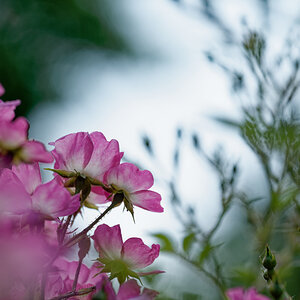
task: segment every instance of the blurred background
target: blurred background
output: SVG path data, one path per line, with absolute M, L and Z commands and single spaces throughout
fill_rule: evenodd
M 154 189 L 162 194 L 162 203 L 166 213 L 156 214 L 137 209 L 135 225 L 129 214 L 113 211 L 104 221 L 111 226 L 120 222 L 124 237 L 141 236 L 148 244 L 155 241 L 151 233 L 168 232 L 177 238 L 183 236 L 183 229 L 173 208 L 170 182 L 176 182 L 176 188 L 187 205 L 197 211 L 197 219 L 203 230 L 208 230 L 215 222 L 221 210 L 218 178 L 206 161 L 194 151 L 195 141 L 191 137 L 199 137 L 202 149 L 211 154 L 216 148 L 233 162 L 238 162 L 240 170 L 239 186 L 253 197 L 264 197 L 266 193 L 266 179 L 257 159 L 237 132 L 215 121 L 216 116 L 238 121 L 242 118 L 241 107 L 255 101 L 251 91 L 245 97 L 237 96 L 236 91 L 244 84 L 241 73 L 230 71 L 236 69 L 248 71 L 242 41 L 251 30 L 261 33 L 266 39 L 267 62 L 275 60 L 279 54 L 284 56 L 288 48 L 294 57 L 299 57 L 299 29 L 300 5 L 298 0 L 228 0 L 224 1 L 202 0 L 123 0 L 116 1 L 102 0 L 94 1 L 0 0 L 0 81 L 6 90 L 3 100 L 22 99 L 22 104 L 17 110 L 18 115 L 24 115 L 31 121 L 30 138 L 40 140 L 46 144 L 72 132 L 83 131 L 102 131 L 108 140 L 115 138 L 119 141 L 121 150 L 125 152 L 125 159 L 153 172 L 155 180 Z M 154 287 L 164 290 L 169 297 L 179 298 L 178 291 L 192 291 L 204 295 L 211 290 L 211 285 L 188 268 L 184 268 L 180 262 L 167 255 L 162 255 L 159 267 L 167 272 Z M 234 236 L 233 229 L 239 226 L 240 207 L 235 206 L 223 221 L 221 235 Z M 96 211 L 86 209 L 86 218 L 90 221 L 97 215 Z M 236 256 L 236 264 L 248 258 Z M 211 297 L 202 299 L 217 299 L 212 291 Z M 285 70 L 277 76 L 284 79 Z M 242 244 L 248 241 L 241 237 Z

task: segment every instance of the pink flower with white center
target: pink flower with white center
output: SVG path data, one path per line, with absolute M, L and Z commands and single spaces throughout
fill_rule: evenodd
M 157 212 L 163 212 L 163 208 L 160 204 L 161 199 L 161 195 L 156 192 L 149 190 L 153 185 L 154 180 L 152 175 L 150 171 L 146 170 L 143 171 L 138 169 L 139 168 L 130 163 L 123 163 L 116 167 L 109 169 L 105 175 L 104 179 L 105 183 L 111 186 L 114 192 L 122 195 L 125 207 L 133 214 L 133 206 L 137 206 L 150 211 Z
M 121 285 L 129 277 L 139 278 L 139 274 L 132 270 L 135 270 L 144 268 L 152 264 L 159 255 L 160 245 L 154 243 L 151 248 L 145 245 L 140 238 L 130 238 L 123 243 L 119 224 L 110 228 L 107 224 L 103 224 L 98 226 L 93 236 L 94 244 L 95 248 L 99 254 L 98 261 L 104 265 L 102 272 L 111 273 L 111 278 L 117 278 Z M 143 273 L 143 275 L 163 273 L 160 271 L 154 271 L 149 273 Z
M 238 288 L 234 288 L 227 290 L 226 294 L 229 299 L 232 300 L 269 300 L 269 298 L 263 295 L 257 293 L 255 289 L 253 288 L 247 289 L 249 290 L 244 291 L 242 287 L 236 287 Z
M 40 171 L 37 163 L 30 165 L 23 164 L 18 166 L 14 166 L 13 170 L 7 169 L 3 169 L 0 174 L 0 186 L 1 192 L 0 201 L 0 205 L 4 207 L 4 211 L 11 214 L 23 214 L 28 216 L 30 220 L 36 219 L 36 221 L 41 221 L 47 219 L 56 219 L 57 217 L 66 216 L 75 213 L 80 207 L 79 195 L 71 196 L 69 192 L 61 185 L 57 183 L 55 179 L 42 185 L 41 180 Z

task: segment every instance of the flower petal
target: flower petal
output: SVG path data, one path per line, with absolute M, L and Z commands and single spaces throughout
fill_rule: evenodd
M 29 125 L 26 119 L 22 117 L 20 117 L 11 122 L 1 121 L 0 126 L 0 142 L 1 148 L 3 148 L 6 150 L 14 150 L 18 148 L 27 140 L 27 136 Z
M 140 295 L 140 287 L 135 280 L 131 279 L 122 284 L 119 289 L 117 296 L 117 300 L 126 300 L 134 298 Z
M 100 259 L 101 258 L 116 259 L 120 259 L 121 257 L 121 252 L 123 243 L 121 233 L 120 226 L 118 225 L 111 227 L 105 224 L 101 224 L 103 225 L 98 226 L 93 236 L 92 237 L 94 241 L 94 245 L 96 250 L 98 251 Z
M 162 206 L 160 204 L 161 199 L 161 195 L 160 194 L 153 191 L 145 190 L 147 191 L 140 191 L 130 194 L 130 199 L 132 203 L 132 204 L 147 210 L 155 212 L 163 212 L 164 210 Z
M 0 101 L 0 120 L 3 121 L 11 121 L 15 117 L 15 113 L 14 111 L 17 106 L 20 105 L 21 101 L 19 100 L 10 101 L 4 102 L 1 100 Z M 1 91 L 5 92 L 4 91 L 4 89 L 2 90 L 1 88 L 3 88 L 0 83 L 0 97 L 2 95 Z
M 120 161 L 123 155 L 124 154 L 119 152 L 119 143 L 115 140 L 111 140 L 109 143 L 101 132 L 94 132 L 89 135 L 94 145 L 94 149 L 90 160 L 88 164 L 85 169 L 85 174 L 90 177 L 102 180 L 105 172 L 111 168 L 116 166 L 120 164 Z
M 53 180 L 36 188 L 35 192 L 32 196 L 32 202 L 33 210 L 45 216 L 54 218 L 58 217 L 65 216 L 72 214 L 78 210 L 80 206 L 79 194 L 72 196 L 70 194 L 63 186 L 57 183 L 56 179 Z
M 66 169 L 71 171 L 75 171 L 82 172 L 88 163 L 91 157 L 93 150 L 93 144 L 87 132 L 79 132 L 77 133 L 70 134 L 61 138 L 54 142 L 55 149 L 52 152 L 52 153 L 56 160 L 55 167 L 57 169 Z
M 44 145 L 37 141 L 32 141 L 34 140 L 30 141 L 27 141 L 23 146 L 20 154 L 19 154 L 22 160 L 23 161 L 27 163 L 38 162 L 49 163 L 53 162 L 53 158 L 51 154 L 46 150 Z
M 2 96 L 5 92 L 5 90 L 2 84 L 0 82 L 0 96 Z
M 105 181 L 109 184 L 113 184 L 120 188 L 125 190 L 130 193 L 141 190 L 146 190 L 150 188 L 153 184 L 154 180 L 152 175 L 150 171 L 146 170 L 142 171 L 137 168 L 134 164 L 128 163 L 124 163 L 111 169 L 106 173 L 105 177 Z
M 122 256 L 123 260 L 127 263 L 130 268 L 135 269 L 140 269 L 145 267 L 153 263 L 153 262 L 159 255 L 160 245 L 158 244 L 153 244 L 151 248 L 145 245 L 141 239 L 139 238 L 131 238 L 127 240 L 126 240 L 123 246 L 122 251 Z
M 12 170 L 17 176 L 23 184 L 27 192 L 31 195 L 37 187 L 38 186 L 42 183 L 41 177 L 40 168 L 38 163 L 28 164 L 23 163 L 16 166 L 12 166 Z
M 23 214 L 29 212 L 31 209 L 31 200 L 30 196 L 27 192 L 17 176 L 9 169 L 4 169 L 0 171 L 0 191 L 1 189 L 0 198 L 0 215 L 3 213 L 8 213 Z

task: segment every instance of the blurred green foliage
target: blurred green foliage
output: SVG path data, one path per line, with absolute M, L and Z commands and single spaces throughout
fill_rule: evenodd
M 22 99 L 22 103 L 17 112 L 21 115 L 27 115 L 31 109 L 41 101 L 59 99 L 58 91 L 51 80 L 53 67 L 60 63 L 66 58 L 70 58 L 74 53 L 84 50 L 102 51 L 106 50 L 121 53 L 128 52 L 129 48 L 115 29 L 117 21 L 112 12 L 114 1 L 91 1 L 67 0 L 63 1 L 57 0 L 0 0 L 0 81 L 6 89 L 6 93 L 2 98 L 7 99 Z

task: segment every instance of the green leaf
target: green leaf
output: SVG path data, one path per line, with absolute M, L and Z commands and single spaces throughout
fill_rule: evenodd
M 151 235 L 156 238 L 160 241 L 161 249 L 161 251 L 170 252 L 175 252 L 173 244 L 171 237 L 167 236 L 166 234 L 160 233 L 156 233 Z
M 193 244 L 193 243 L 195 240 L 195 234 L 193 233 L 191 233 L 187 235 L 183 240 L 183 249 L 185 252 L 189 252 L 190 249 Z

